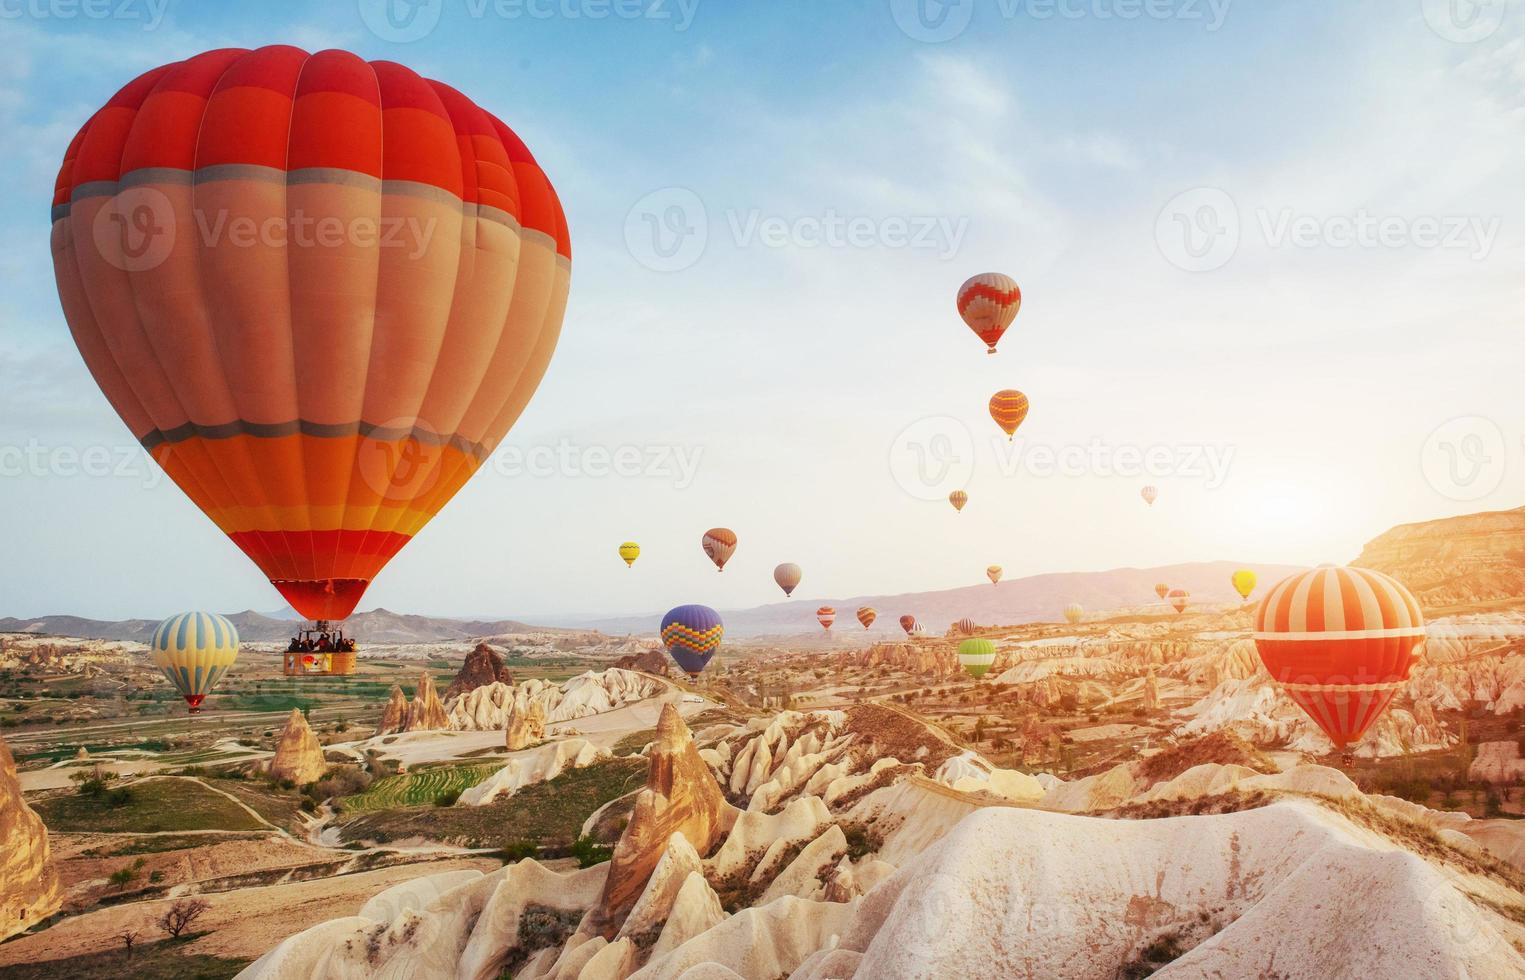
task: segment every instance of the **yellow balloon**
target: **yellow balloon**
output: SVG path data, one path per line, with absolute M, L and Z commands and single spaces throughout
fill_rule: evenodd
M 1257 578 L 1254 572 L 1246 569 L 1242 569 L 1232 573 L 1231 580 L 1234 588 L 1243 599 L 1248 599 L 1256 586 Z
M 155 666 L 162 671 L 187 702 L 192 713 L 197 713 L 203 700 L 235 661 L 240 646 L 237 628 L 223 616 L 202 612 L 188 612 L 164 620 L 155 630 L 149 642 L 150 653 Z
M 626 541 L 620 545 L 618 551 L 620 556 L 626 563 L 628 567 L 633 566 L 634 561 L 639 557 L 641 551 L 640 547 L 636 542 L 630 541 Z

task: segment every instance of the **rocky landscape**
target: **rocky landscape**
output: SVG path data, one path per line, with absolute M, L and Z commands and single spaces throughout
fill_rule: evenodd
M 0 738 L 0 841 L 4 841 L 0 853 L 0 940 L 32 927 L 57 911 L 61 903 L 61 891 L 58 876 L 51 859 L 49 835 L 40 818 L 25 802 L 16 775 L 15 763 L 8 745 Z

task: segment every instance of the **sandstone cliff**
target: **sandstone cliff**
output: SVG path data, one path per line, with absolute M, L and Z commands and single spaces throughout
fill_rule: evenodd
M 405 729 L 409 711 L 406 697 L 399 685 L 394 684 L 391 690 L 388 702 L 384 708 L 381 720 L 375 732 L 376 736 L 399 732 Z
M 313 782 L 322 777 L 327 768 L 322 746 L 312 731 L 301 711 L 293 708 L 278 741 L 274 756 L 271 760 L 268 771 L 273 778 L 283 780 L 289 779 L 298 785 L 302 785 Z
M 4 842 L 0 850 L 0 940 L 25 930 L 55 912 L 61 901 L 58 875 L 51 861 L 48 833 L 40 818 L 25 803 L 18 783 L 14 761 L 7 744 L 0 739 L 0 841 Z
M 493 683 L 514 684 L 513 677 L 500 656 L 487 643 L 479 643 L 465 659 L 460 670 L 446 691 L 444 697 L 447 701 L 462 694 Z
M 410 706 L 405 731 L 420 731 L 445 730 L 451 727 L 450 720 L 438 695 L 432 676 L 425 671 L 420 674 L 419 683 Z
M 1398 526 L 1370 541 L 1353 564 L 1390 574 L 1405 584 L 1427 608 L 1464 605 L 1525 596 L 1525 507 L 1507 511 L 1488 512 Z

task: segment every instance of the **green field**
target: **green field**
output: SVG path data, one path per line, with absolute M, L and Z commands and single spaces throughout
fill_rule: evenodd
M 178 940 L 143 941 L 137 946 L 131 960 L 120 950 L 0 968 L 0 980 L 53 980 L 64 977 L 74 980 L 121 980 L 124 976 L 140 980 L 221 980 L 236 976 L 250 961 L 190 953 L 186 946 L 201 933 Z
M 432 804 L 443 794 L 450 792 L 459 793 L 478 784 L 502 768 L 502 763 L 444 766 L 419 770 L 409 774 L 385 777 L 376 781 L 365 792 L 341 799 L 343 809 L 347 812 L 356 813 Z
M 154 777 L 110 785 L 111 790 L 126 789 L 129 799 L 116 806 L 104 796 L 90 797 L 70 793 L 39 800 L 32 804 L 50 830 L 57 832 L 113 832 L 146 833 L 210 830 L 254 831 L 267 829 L 237 804 L 193 781 L 171 777 Z

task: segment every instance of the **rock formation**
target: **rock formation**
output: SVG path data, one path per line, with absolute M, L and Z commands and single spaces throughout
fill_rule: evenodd
M 506 748 L 510 751 L 522 750 L 544 739 L 546 718 L 543 703 L 539 701 L 532 701 L 525 707 L 512 709 L 506 722 L 505 737 Z
M 1158 680 L 1152 668 L 1147 674 L 1142 692 L 1142 705 L 1145 711 L 1152 714 L 1159 709 L 1159 691 Z
M 298 785 L 304 785 L 315 781 L 324 775 L 327 765 L 322 746 L 309 726 L 300 709 L 293 708 L 279 739 L 267 771 L 272 778 L 280 780 L 290 780 Z
M 25 802 L 17 779 L 14 761 L 7 744 L 0 738 L 0 841 L 4 842 L 0 849 L 0 941 L 24 930 L 49 916 L 59 908 L 61 901 L 59 878 L 51 860 L 48 833 L 40 818 Z
M 511 795 L 525 786 L 553 779 L 567 769 L 582 768 L 611 757 L 611 752 L 578 737 L 546 743 L 535 751 L 509 761 L 504 767 L 481 783 L 464 791 L 459 798 L 460 805 L 475 806 L 490 803 L 497 799 Z
M 420 731 L 445 730 L 450 728 L 450 720 L 439 697 L 432 676 L 425 670 L 421 675 L 413 700 L 409 707 L 408 717 L 405 730 L 409 732 Z
M 375 732 L 376 736 L 404 731 L 408 718 L 408 705 L 406 697 L 399 685 L 394 684 L 391 690 L 389 699 L 383 711 L 381 720 Z
M 1525 507 L 1512 510 L 1480 513 L 1394 527 L 1368 543 L 1353 564 L 1390 574 L 1406 585 L 1425 607 L 1462 605 L 1525 595 Z
M 582 930 L 612 939 L 639 898 L 674 834 L 681 834 L 699 855 L 707 854 L 735 820 L 735 811 L 726 803 L 719 786 L 694 745 L 692 734 L 673 705 L 665 704 L 657 724 L 657 738 L 647 753 L 650 761 L 646 785 L 638 795 L 630 821 L 615 848 L 608 877 L 598 907 Z
M 1477 748 L 1477 753 L 1468 770 L 1468 779 L 1496 784 L 1512 784 L 1519 778 L 1525 775 L 1525 759 L 1520 758 L 1519 743 L 1512 741 L 1481 742 Z
M 540 702 L 548 725 L 607 712 L 634 702 L 659 697 L 672 690 L 667 683 L 642 673 L 615 668 L 599 672 L 590 671 L 569 679 L 560 685 L 538 678 L 531 678 L 512 685 L 494 682 L 449 700 L 445 706 L 450 729 L 473 731 L 503 730 L 511 712 L 526 709 L 531 702 Z
M 444 696 L 447 701 L 462 694 L 493 683 L 514 684 L 512 675 L 503 662 L 502 658 L 487 643 L 479 643 L 467 656 L 455 678 L 447 689 Z
M 661 650 L 653 649 L 647 649 L 638 653 L 625 655 L 616 660 L 613 666 L 619 669 L 635 671 L 666 677 L 670 675 L 670 660 Z

